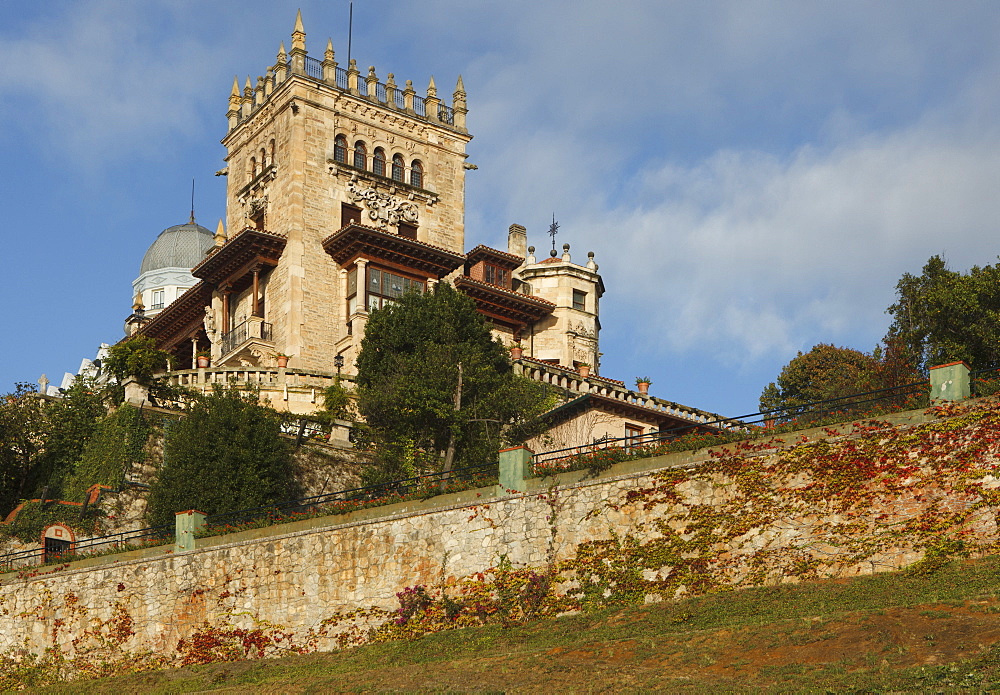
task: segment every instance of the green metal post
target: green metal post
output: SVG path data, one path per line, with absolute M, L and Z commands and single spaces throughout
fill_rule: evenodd
M 189 511 L 177 512 L 175 516 L 175 552 L 181 552 L 195 550 L 195 533 L 201 530 L 205 525 L 206 514 L 196 510 L 187 510 Z
M 531 474 L 531 461 L 533 453 L 530 449 L 522 446 L 499 451 L 499 485 L 504 490 L 515 490 L 521 492 L 526 492 L 526 480 Z
M 931 393 L 931 403 L 959 401 L 969 398 L 971 394 L 970 377 L 970 368 L 963 362 L 955 362 L 947 364 L 930 367 Z

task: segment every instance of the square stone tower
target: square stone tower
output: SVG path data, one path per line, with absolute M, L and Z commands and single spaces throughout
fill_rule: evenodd
M 213 364 L 267 364 L 275 354 L 290 355 L 289 367 L 330 372 L 335 355 L 345 354 L 350 362 L 357 347 L 348 307 L 349 273 L 369 272 L 360 282 L 384 276 L 408 287 L 410 282 L 425 286 L 440 273 L 416 272 L 406 263 L 390 260 L 414 255 L 413 249 L 437 249 L 449 256 L 464 253 L 464 196 L 466 145 L 471 138 L 466 128 L 466 96 L 460 76 L 449 107 L 440 100 L 432 77 L 424 97 L 418 97 L 409 79 L 400 88 L 391 72 L 382 83 L 372 67 L 362 76 L 353 59 L 345 70 L 336 63 L 332 42 L 328 42 L 322 61 L 308 55 L 301 14 L 297 15 L 288 53 L 282 43 L 276 63 L 254 82 L 248 77 L 241 92 L 236 79 L 229 101 L 227 136 L 221 141 L 228 150 L 226 230 L 217 232 L 218 250 L 192 271 L 213 291 L 206 324 L 217 332 L 211 336 Z M 336 256 L 324 249 L 323 241 L 348 227 L 364 234 L 337 247 L 348 250 Z M 355 263 L 372 244 L 395 245 L 392 256 Z

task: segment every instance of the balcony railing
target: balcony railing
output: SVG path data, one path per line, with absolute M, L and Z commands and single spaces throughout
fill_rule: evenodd
M 222 354 L 226 355 L 237 349 L 244 343 L 251 338 L 258 338 L 258 336 L 251 336 L 250 333 L 249 321 L 245 320 L 223 336 L 221 340 L 222 350 Z M 272 324 L 265 322 L 261 322 L 260 340 L 268 342 L 272 342 Z

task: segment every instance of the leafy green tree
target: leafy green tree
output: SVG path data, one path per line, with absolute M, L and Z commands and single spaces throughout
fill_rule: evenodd
M 13 392 L 0 397 L 0 517 L 8 513 L 20 500 L 38 495 L 44 489 L 48 490 L 47 496 L 54 497 L 60 494 L 61 480 L 72 469 L 94 432 L 98 422 L 106 413 L 100 396 L 92 381 L 84 377 L 78 377 L 61 398 L 42 397 L 28 384 L 17 384 Z
M 961 360 L 975 367 L 1000 366 L 1000 265 L 973 267 L 967 274 L 949 270 L 941 256 L 932 256 L 918 276 L 905 273 L 897 284 L 897 301 L 886 311 L 894 317 L 885 341 L 896 341 L 902 345 L 908 359 L 924 373 L 932 366 Z
M 849 348 L 820 343 L 806 353 L 799 352 L 782 370 L 777 379 L 765 388 L 760 399 L 761 410 L 786 409 L 783 413 L 776 414 L 776 421 L 810 417 L 803 406 L 832 399 L 843 399 L 813 410 L 822 412 L 825 407 L 850 412 L 863 412 L 873 407 L 869 396 L 851 397 L 873 391 L 912 384 L 921 380 L 921 375 L 908 361 L 902 348 L 897 341 L 889 341 L 886 345 L 880 346 L 871 354 Z M 897 406 L 908 405 L 913 399 L 912 395 L 890 396 L 887 402 Z
M 514 375 L 506 349 L 496 341 L 472 301 L 446 283 L 439 283 L 432 292 L 407 294 L 395 304 L 371 313 L 358 359 L 358 407 L 375 440 L 379 465 L 371 480 L 401 478 L 421 470 L 449 470 L 454 464 L 465 465 L 492 460 L 501 446 L 512 441 L 523 441 L 533 420 L 546 409 L 548 402 L 546 387 Z
M 39 456 L 44 449 L 45 435 L 47 424 L 43 402 L 30 384 L 17 383 L 13 392 L 0 398 L 0 517 L 5 516 L 26 495 Z
M 259 392 L 217 386 L 210 395 L 195 397 L 185 417 L 174 423 L 167 429 L 163 465 L 151 486 L 147 515 L 149 523 L 156 525 L 172 523 L 175 513 L 189 509 L 197 509 L 208 514 L 216 514 L 260 506 L 298 497 L 298 491 L 291 468 L 291 444 L 281 436 L 281 417 L 276 411 L 259 403 Z
M 870 389 L 870 381 L 876 361 L 873 356 L 853 349 L 826 344 L 818 344 L 806 353 L 799 352 L 781 371 L 777 379 L 766 387 L 760 398 L 761 410 L 800 407 L 813 402 L 853 395 Z

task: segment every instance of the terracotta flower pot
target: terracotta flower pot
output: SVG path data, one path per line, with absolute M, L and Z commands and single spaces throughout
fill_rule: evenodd
M 205 368 L 209 367 L 210 363 L 210 357 L 206 356 L 197 356 L 197 364 L 198 368 Z
M 521 360 L 523 353 L 523 349 L 519 347 L 510 347 L 511 358 L 514 360 Z
M 288 356 L 276 356 L 278 368 L 286 368 L 289 358 Z
M 638 382 L 637 387 L 641 395 L 648 395 L 648 389 L 650 384 L 647 382 Z
M 587 365 L 581 365 L 577 368 L 579 375 L 583 378 L 588 378 L 591 370 L 591 367 Z

